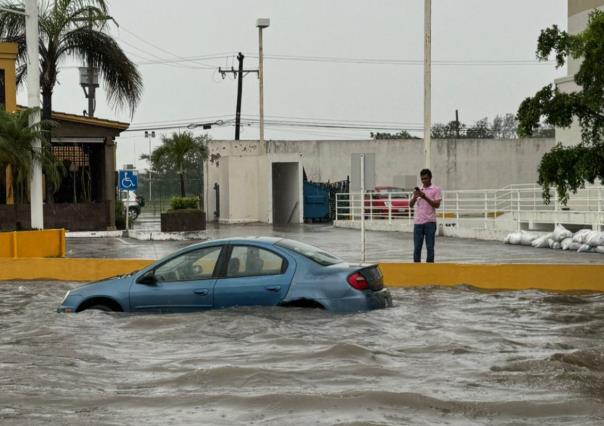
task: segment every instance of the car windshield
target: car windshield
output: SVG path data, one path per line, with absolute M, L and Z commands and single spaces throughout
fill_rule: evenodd
M 320 249 L 313 246 L 292 240 L 286 239 L 282 239 L 275 244 L 277 245 L 293 251 L 323 266 L 328 266 L 343 262 L 344 261 Z

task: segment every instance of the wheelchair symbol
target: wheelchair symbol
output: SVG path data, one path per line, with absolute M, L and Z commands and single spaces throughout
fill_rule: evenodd
M 131 180 L 129 175 L 125 175 L 121 182 L 121 187 L 125 189 L 135 188 L 136 187 L 135 183 Z
M 132 190 L 136 190 L 138 185 L 138 179 L 136 174 L 131 171 L 127 171 L 119 170 L 118 183 L 119 189 L 131 191 Z

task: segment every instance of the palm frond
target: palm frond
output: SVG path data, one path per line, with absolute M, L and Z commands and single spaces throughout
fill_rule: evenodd
M 67 54 L 84 59 L 89 59 L 94 67 L 98 67 L 102 78 L 106 86 L 107 98 L 110 104 L 117 108 L 122 108 L 128 105 L 132 116 L 142 96 L 142 78 L 135 64 L 129 59 L 115 40 L 105 33 L 89 28 L 78 28 L 64 34 L 58 55 Z

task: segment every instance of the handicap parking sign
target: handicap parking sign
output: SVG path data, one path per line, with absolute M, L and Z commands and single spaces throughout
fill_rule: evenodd
M 124 190 L 130 190 L 128 191 L 136 190 L 138 185 L 138 177 L 135 170 L 119 170 L 118 177 L 118 183 L 119 189 Z

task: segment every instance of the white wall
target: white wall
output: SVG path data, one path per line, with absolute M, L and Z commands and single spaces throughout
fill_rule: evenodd
M 435 183 L 447 189 L 491 189 L 500 188 L 510 184 L 533 183 L 537 181 L 537 167 L 543 155 L 553 147 L 554 139 L 528 139 L 508 140 L 452 139 L 450 140 L 433 140 L 432 169 Z M 417 175 L 423 166 L 423 139 L 412 140 L 318 141 L 271 141 L 268 147 L 271 153 L 301 153 L 303 165 L 310 180 L 323 182 L 344 180 L 351 175 L 351 158 L 353 153 L 375 153 L 375 185 L 400 185 L 401 176 Z
M 303 214 L 302 166 L 310 180 L 322 182 L 344 180 L 351 175 L 352 154 L 373 153 L 375 157 L 375 185 L 400 185 L 401 176 L 410 175 L 417 176 L 423 165 L 423 140 L 316 141 L 267 141 L 266 154 L 259 147 L 257 141 L 211 141 L 208 146 L 211 160 L 208 169 L 207 184 L 211 189 L 216 181 L 221 185 L 221 220 L 230 223 L 259 221 L 271 224 L 273 210 L 272 164 L 281 162 L 300 163 L 298 170 L 298 190 L 300 222 Z M 535 183 L 537 179 L 537 167 L 543 155 L 553 147 L 554 139 L 489 140 L 454 139 L 450 140 L 433 140 L 433 182 L 447 190 L 468 189 L 496 189 L 512 184 Z M 213 212 L 215 203 L 215 191 L 208 191 L 208 211 Z

